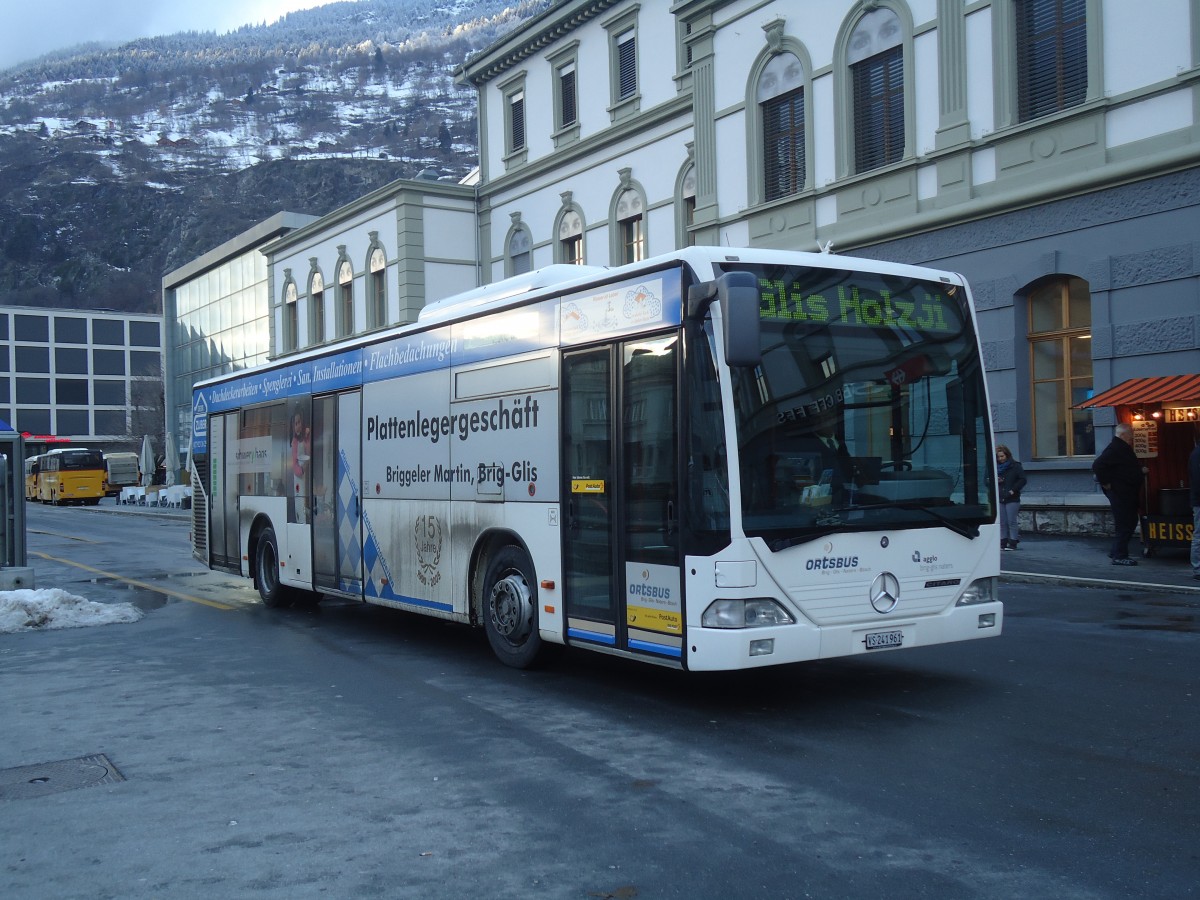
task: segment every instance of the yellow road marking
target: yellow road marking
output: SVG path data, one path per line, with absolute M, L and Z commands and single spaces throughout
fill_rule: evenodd
M 233 610 L 237 607 L 196 597 L 133 579 L 126 578 L 117 574 L 96 568 L 74 561 L 52 556 L 46 553 L 31 550 L 31 554 L 47 560 L 75 567 L 114 579 L 121 582 L 162 594 L 167 596 L 224 610 Z
M 51 536 L 73 541 L 92 544 L 99 544 L 104 542 L 89 539 L 82 537 L 35 529 L 28 529 L 28 533 Z

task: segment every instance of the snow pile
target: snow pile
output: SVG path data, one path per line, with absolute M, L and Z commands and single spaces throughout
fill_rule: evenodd
M 107 604 L 94 602 L 59 589 L 0 591 L 0 633 L 11 633 L 44 629 L 56 629 L 136 622 L 145 614 L 130 603 Z

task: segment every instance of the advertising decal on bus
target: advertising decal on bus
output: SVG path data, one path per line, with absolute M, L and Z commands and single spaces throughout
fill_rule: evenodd
M 660 324 L 679 324 L 681 312 L 680 290 L 678 272 L 672 269 L 660 276 L 620 285 L 610 290 L 565 298 L 560 306 L 561 340 L 563 344 L 579 344 L 602 337 L 652 328 Z
M 626 561 L 627 621 L 628 626 L 674 634 L 682 634 L 682 611 L 679 567 Z

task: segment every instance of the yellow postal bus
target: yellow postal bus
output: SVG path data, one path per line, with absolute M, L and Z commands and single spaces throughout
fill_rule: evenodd
M 54 449 L 40 457 L 38 480 L 38 498 L 42 503 L 61 504 L 75 502 L 91 505 L 97 505 L 105 495 L 106 473 L 102 451 L 83 448 Z
M 26 501 L 39 499 L 38 489 L 40 469 L 40 465 L 43 455 L 39 454 L 27 458 L 24 463 L 25 483 L 25 497 Z

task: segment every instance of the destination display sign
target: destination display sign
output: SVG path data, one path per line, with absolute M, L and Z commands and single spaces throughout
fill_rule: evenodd
M 895 294 L 887 288 L 864 284 L 840 283 L 828 290 L 820 291 L 806 290 L 804 285 L 761 278 L 760 318 L 765 321 L 870 327 L 888 327 L 923 335 L 953 335 L 962 329 L 962 318 L 958 301 L 933 285 L 921 285 L 908 292 Z
M 798 325 L 804 331 L 830 328 L 884 330 L 892 332 L 904 345 L 924 340 L 957 337 L 970 330 L 965 288 L 948 279 L 944 281 L 819 266 L 787 266 L 738 262 L 720 268 L 726 271 L 740 271 L 753 275 L 758 283 L 760 320 L 765 325 Z

